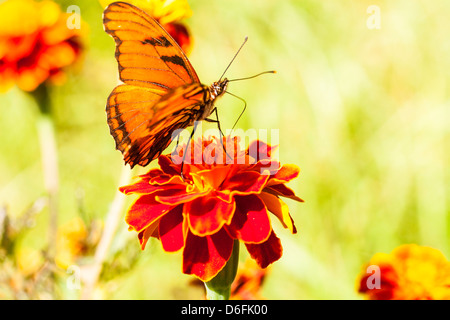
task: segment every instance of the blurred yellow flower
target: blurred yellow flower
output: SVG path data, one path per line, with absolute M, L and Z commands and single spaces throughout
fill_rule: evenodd
M 63 68 L 74 63 L 80 55 L 82 50 L 81 39 L 81 23 L 79 28 L 68 28 L 67 21 L 70 15 L 62 12 L 57 4 L 49 0 L 38 2 L 31 0 L 8 0 L 0 4 L 0 91 L 6 91 L 16 83 L 24 91 L 33 91 L 44 81 L 49 80 L 60 83 L 64 80 Z
M 188 0 L 127 0 L 126 2 L 131 4 L 145 11 L 162 25 L 183 50 L 187 54 L 189 54 L 192 48 L 192 38 L 187 28 L 184 24 L 179 23 L 182 19 L 189 18 L 192 14 L 192 12 L 187 1 Z M 110 4 L 117 1 L 111 0 L 99 0 L 100 4 L 105 8 Z
M 57 234 L 57 251 L 55 259 L 56 264 L 61 268 L 65 269 L 69 266 L 74 263 L 75 259 L 83 253 L 86 249 L 86 240 L 88 236 L 88 231 L 82 219 L 78 217 L 71 220 L 67 223 L 60 227 Z
M 25 276 L 29 276 L 37 272 L 44 263 L 42 252 L 38 250 L 27 247 L 19 248 L 16 254 L 15 253 L 17 266 L 21 274 Z
M 183 19 L 188 18 L 192 15 L 192 12 L 187 1 L 188 0 L 128 0 L 125 1 L 138 7 L 144 10 L 149 14 L 161 24 L 166 24 L 179 21 Z M 110 4 L 117 1 L 111 0 L 99 0 L 100 3 L 104 8 Z
M 381 253 L 375 254 L 364 268 L 358 279 L 359 292 L 365 294 L 368 299 L 373 300 L 450 300 L 450 263 L 444 255 L 438 250 L 433 248 L 411 244 L 407 244 L 398 247 L 389 254 Z

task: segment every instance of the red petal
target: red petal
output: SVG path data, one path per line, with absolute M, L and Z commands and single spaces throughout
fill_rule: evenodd
M 194 235 L 202 236 L 214 234 L 222 228 L 224 224 L 230 224 L 235 208 L 235 202 L 228 203 L 221 200 L 212 193 L 210 195 L 195 199 L 191 202 L 185 204 L 183 213 L 187 215 L 190 230 Z
M 148 181 L 152 178 L 148 175 L 143 175 L 138 182 L 125 186 L 119 188 L 119 191 L 125 194 L 139 193 L 142 194 L 149 194 L 162 189 L 158 186 L 152 186 Z
M 230 203 L 233 201 L 233 197 L 234 195 L 231 191 L 227 190 L 222 190 L 220 191 L 216 190 L 215 193 L 216 196 L 223 201 L 228 202 L 226 203 Z
M 274 184 L 276 185 L 272 185 L 269 187 L 264 188 L 263 192 L 267 192 L 276 196 L 283 196 L 300 202 L 304 202 L 305 201 L 295 195 L 294 191 L 283 184 Z
M 232 168 L 232 166 L 219 166 L 213 168 L 209 170 L 205 170 L 197 172 L 198 173 L 194 174 L 199 176 L 204 180 L 206 184 L 210 186 L 214 189 L 219 189 L 222 184 L 226 178 Z
M 169 201 L 165 202 L 160 200 L 163 199 L 168 199 L 177 198 L 186 194 L 186 186 L 184 185 L 175 184 L 173 185 L 168 185 L 162 186 L 162 190 L 160 190 L 157 192 L 152 194 L 155 198 L 155 200 L 163 204 L 172 205 L 174 205 L 179 204 L 175 201 Z
M 158 169 L 153 169 L 155 170 L 150 170 L 147 174 L 139 176 L 139 180 L 135 183 L 128 185 L 120 187 L 119 190 L 123 193 L 128 195 L 133 193 L 148 194 L 152 193 L 161 189 L 160 187 L 150 185 L 149 180 L 155 176 L 156 176 L 162 173 L 162 171 Z
M 294 222 L 290 214 L 288 206 L 278 197 L 269 193 L 262 192 L 259 196 L 263 201 L 268 210 L 274 214 L 280 221 L 285 228 L 288 228 L 294 235 L 297 231 Z
M 233 175 L 228 179 L 225 180 L 220 189 L 223 190 L 230 190 L 234 194 L 241 194 L 260 193 L 266 184 L 269 176 L 267 175 L 262 175 L 257 172 L 253 171 L 243 171 L 245 172 L 240 172 Z
M 141 246 L 141 250 L 144 250 L 147 242 L 150 237 L 153 236 L 157 236 L 157 232 L 155 235 L 155 231 L 157 231 L 157 227 L 158 227 L 160 219 L 159 221 L 159 219 L 153 223 L 148 227 L 142 231 L 138 234 L 138 238 Z
M 182 209 L 183 205 L 179 205 L 173 209 L 161 218 L 159 225 L 159 235 L 163 248 L 167 252 L 174 252 L 180 250 L 184 245 L 183 224 L 183 220 Z
M 284 183 L 290 181 L 295 178 L 299 175 L 300 169 L 295 165 L 291 164 L 287 164 L 282 166 L 278 172 L 269 179 L 268 186 L 270 186 L 276 184 Z
M 211 190 L 207 190 L 203 192 L 196 192 L 180 194 L 176 194 L 172 196 L 156 196 L 156 198 L 159 202 L 170 205 L 174 205 L 183 203 L 188 202 L 200 197 L 207 195 L 210 191 Z
M 160 190 L 173 189 L 177 188 L 180 189 L 185 189 L 185 184 L 179 176 L 172 176 L 165 174 L 159 169 L 153 169 L 146 174 L 139 176 L 140 180 L 135 183 L 125 186 L 120 187 L 119 190 L 125 194 L 130 194 L 134 193 L 143 194 L 150 194 Z
M 279 146 L 272 146 L 268 144 L 263 141 L 257 140 L 256 140 L 249 144 L 249 145 L 247 149 L 247 153 L 258 161 L 263 160 L 271 160 L 272 158 L 272 152 Z
M 132 228 L 138 232 L 142 231 L 143 229 L 147 227 L 159 218 L 168 212 L 171 206 L 163 204 L 158 203 L 153 195 L 145 195 L 138 198 L 131 206 L 126 215 L 125 220 Z
M 163 171 L 165 173 L 171 175 L 180 175 L 180 170 L 178 167 L 182 168 L 180 167 L 182 166 L 173 164 L 169 157 L 165 156 L 166 155 L 161 155 L 158 159 L 158 163 Z
M 148 181 L 152 178 L 160 175 L 165 173 L 162 170 L 158 169 L 155 168 L 148 171 L 147 173 L 139 175 L 137 177 L 144 181 Z
M 258 172 L 262 175 L 266 175 L 273 176 L 281 169 L 279 161 L 273 160 L 261 160 L 263 161 L 258 161 L 257 163 L 250 167 L 250 169 Z
M 119 188 L 120 189 L 118 190 L 127 195 L 135 193 L 142 194 L 150 194 L 159 190 L 162 190 L 162 188 L 158 186 L 154 186 L 150 185 L 148 181 L 140 181 L 131 185 L 123 186 Z
M 282 248 L 281 243 L 279 239 L 275 234 L 273 229 L 268 239 L 264 242 L 260 244 L 245 244 L 247 249 L 251 256 L 258 264 L 262 268 L 266 268 L 270 264 L 274 262 L 279 259 L 282 255 Z
M 183 273 L 196 275 L 201 280 L 205 282 L 210 280 L 223 268 L 230 257 L 233 247 L 233 240 L 223 228 L 220 231 L 210 236 L 200 237 L 196 236 L 189 232 L 187 233 L 186 244 L 183 253 Z
M 238 196 L 235 198 L 236 204 L 236 209 L 231 224 L 227 229 L 232 237 L 241 240 L 245 243 L 260 243 L 267 240 L 272 230 L 270 222 L 266 208 L 262 200 L 257 195 L 249 195 L 247 196 Z
M 163 185 L 174 184 L 178 184 L 182 186 L 185 186 L 186 183 L 182 180 L 181 176 L 177 175 L 173 175 L 164 174 L 154 177 L 150 180 L 150 184 L 155 185 Z

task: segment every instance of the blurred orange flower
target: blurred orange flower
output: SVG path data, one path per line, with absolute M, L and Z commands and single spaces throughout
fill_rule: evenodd
M 180 23 L 181 19 L 189 18 L 192 14 L 192 12 L 187 1 L 188 0 L 127 0 L 126 2 L 131 4 L 145 11 L 162 25 L 162 26 L 172 37 L 176 41 L 186 54 L 189 54 L 192 48 L 192 38 L 186 26 Z M 99 0 L 100 3 L 104 8 L 108 5 L 117 1 L 111 0 Z
M 230 300 L 263 300 L 264 298 L 261 293 L 261 288 L 264 281 L 268 273 L 267 269 L 262 269 L 251 259 L 247 259 L 243 265 L 239 265 L 236 276 L 231 286 Z M 204 283 L 197 278 L 194 278 L 190 283 L 191 285 L 200 287 L 205 288 Z
M 438 250 L 433 248 L 411 244 L 406 244 L 396 248 L 390 254 L 380 253 L 375 254 L 366 266 L 358 278 L 359 292 L 365 294 L 369 300 L 450 300 L 450 263 L 442 253 Z M 367 272 L 369 266 L 372 271 Z
M 253 260 L 249 259 L 245 263 L 242 267 L 239 267 L 236 278 L 232 284 L 231 289 L 230 300 L 260 300 L 264 299 L 261 293 L 261 287 L 265 278 L 267 274 L 267 269 L 261 269 L 255 264 Z
M 203 281 L 209 281 L 223 268 L 231 255 L 235 238 L 244 243 L 251 256 L 263 269 L 282 256 L 282 246 L 271 225 L 269 210 L 277 217 L 284 227 L 296 234 L 296 229 L 286 204 L 278 196 L 282 196 L 303 202 L 285 184 L 298 176 L 300 170 L 294 165 L 283 165 L 270 158 L 273 147 L 260 141 L 255 141 L 245 150 L 240 149 L 238 138 L 223 138 L 223 143 L 231 152 L 232 161 L 228 161 L 219 138 L 212 137 L 191 142 L 188 148 L 180 145 L 176 155 L 163 155 L 158 158 L 160 169 L 152 169 L 147 174 L 141 175 L 136 183 L 119 188 L 123 193 L 140 195 L 129 210 L 125 218 L 131 230 L 136 230 L 143 250 L 150 236 L 159 238 L 165 251 L 170 252 L 183 250 L 183 273 L 193 274 Z M 188 155 L 181 164 L 178 157 L 182 157 L 184 151 Z M 180 175 L 182 165 L 184 179 Z M 199 159 L 198 154 L 204 155 Z M 256 150 L 256 156 L 252 154 Z
M 0 4 L 0 92 L 8 90 L 15 84 L 24 91 L 33 91 L 42 83 L 49 80 L 60 84 L 64 79 L 63 68 L 73 64 L 78 58 L 82 50 L 81 39 L 81 27 L 70 29 L 66 23 L 70 15 L 62 12 L 57 4 L 49 0 L 38 2 L 31 0 L 8 0 Z

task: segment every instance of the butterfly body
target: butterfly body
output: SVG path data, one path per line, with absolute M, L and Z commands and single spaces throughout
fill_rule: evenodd
M 212 98 L 214 99 L 222 95 L 226 90 L 229 82 L 227 78 L 223 79 L 225 80 L 221 80 L 217 82 L 215 82 L 210 86 L 210 90 Z
M 207 103 L 206 103 L 204 111 L 202 115 L 198 120 L 204 120 L 211 114 L 214 109 L 214 103 L 216 99 L 224 94 L 227 88 L 228 84 L 228 80 L 225 78 L 226 79 L 216 82 L 215 82 L 208 88 L 209 90 L 209 99 L 207 99 Z
M 105 9 L 103 19 L 105 31 L 114 38 L 116 45 L 116 52 L 115 56 L 119 66 L 119 77 L 123 83 L 114 88 L 107 100 L 106 111 L 111 134 L 114 138 L 117 149 L 121 151 L 125 162 L 133 168 L 136 164 L 144 166 L 156 159 L 171 143 L 173 131 L 193 125 L 195 121 L 205 120 L 214 110 L 214 104 L 217 98 L 223 95 L 227 88 L 228 82 L 227 78 L 215 82 L 210 86 L 202 84 L 183 51 L 162 26 L 144 11 L 130 4 L 123 2 L 114 2 Z

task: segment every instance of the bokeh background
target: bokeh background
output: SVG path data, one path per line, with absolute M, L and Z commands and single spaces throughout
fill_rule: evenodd
M 448 39 L 450 3 L 446 0 L 424 1 L 311 1 L 235 0 L 221 1 L 189 0 L 194 15 L 183 22 L 190 28 L 194 41 L 190 59 L 203 83 L 209 84 L 218 79 L 246 36 L 249 40 L 227 73 L 228 78 L 246 77 L 267 70 L 277 70 L 276 74 L 230 84 L 229 91 L 245 99 L 248 106 L 237 127 L 244 129 L 279 129 L 279 155 L 282 163 L 294 163 L 301 168 L 301 176 L 288 185 L 306 202 L 302 203 L 286 200 L 299 232 L 293 236 L 273 219 L 274 227 L 284 246 L 283 258 L 271 266 L 262 290 L 263 296 L 269 299 L 361 299 L 356 290 L 356 280 L 364 265 L 375 252 L 389 252 L 403 243 L 415 243 L 438 248 L 449 258 L 450 213 L 449 209 L 450 45 Z M 102 30 L 102 8 L 98 2 L 90 0 L 76 1 L 57 1 L 63 10 L 74 3 L 79 6 L 88 31 L 88 41 L 83 63 L 78 71 L 70 73 L 66 84 L 52 89 L 52 98 L 59 156 L 60 189 L 59 194 L 59 225 L 69 222 L 76 218 L 104 221 L 116 193 L 123 166 L 122 156 L 115 148 L 106 121 L 105 108 L 106 98 L 117 82 L 117 66 L 114 57 L 114 41 Z M 141 253 L 135 233 L 127 231 L 123 216 L 132 199 L 126 199 L 117 231 L 95 297 L 106 299 L 203 299 L 202 288 L 190 285 L 192 278 L 181 273 L 181 254 L 165 254 L 158 241 L 151 241 Z M 38 110 L 29 96 L 16 88 L 0 96 L 0 205 L 12 217 L 22 216 L 45 194 L 36 126 Z M 15 253 L 38 251 L 47 245 L 48 213 L 44 205 L 14 247 Z M 223 128 L 230 128 L 242 109 L 241 101 L 227 95 L 217 103 Z M 67 288 L 64 271 L 60 279 L 59 299 L 79 298 L 79 290 Z M 370 29 L 374 16 L 366 10 L 372 5 L 378 6 L 380 15 L 380 29 Z M 241 260 L 246 261 L 246 250 L 241 248 Z M 135 169 L 133 175 L 144 173 L 145 169 Z M 89 263 L 89 256 L 76 264 Z

